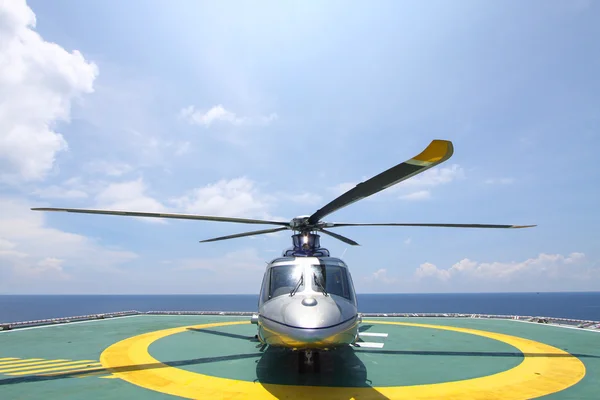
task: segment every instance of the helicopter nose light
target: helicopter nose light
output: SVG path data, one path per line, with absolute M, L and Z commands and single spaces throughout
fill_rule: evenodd
M 302 305 L 310 307 L 317 305 L 317 300 L 311 297 L 307 297 L 302 300 Z

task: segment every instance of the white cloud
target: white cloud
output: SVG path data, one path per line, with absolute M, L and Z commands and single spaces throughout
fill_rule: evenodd
M 422 190 L 414 192 L 413 192 L 400 196 L 400 199 L 406 200 L 417 201 L 429 199 L 431 198 L 431 194 L 429 190 Z
M 21 268 L 16 271 L 18 275 L 24 276 L 26 278 L 50 277 L 55 280 L 67 280 L 73 278 L 63 270 L 63 265 L 66 260 L 51 257 L 47 257 L 25 268 Z
M 398 197 L 404 200 L 417 201 L 426 200 L 431 198 L 431 189 L 437 186 L 445 184 L 464 178 L 464 172 L 463 168 L 456 164 L 445 167 L 435 167 L 408 179 L 389 189 L 391 193 L 402 192 L 406 193 Z
M 583 281 L 596 277 L 600 277 L 600 268 L 592 265 L 586 258 L 584 254 L 575 252 L 566 256 L 559 254 L 541 254 L 536 257 L 520 262 L 501 262 L 481 263 L 466 258 L 445 269 L 430 263 L 421 264 L 415 271 L 415 277 L 419 279 L 430 278 L 448 282 L 469 280 L 499 283 L 515 282 L 529 279 L 546 281 L 550 280 L 557 281 L 573 279 Z
M 387 269 L 382 268 L 376 271 L 366 278 L 365 279 L 366 282 L 372 283 L 389 284 L 393 284 L 398 282 L 398 279 L 396 278 L 389 277 L 388 274 Z
M 188 141 L 187 141 L 175 144 L 175 150 L 174 154 L 179 156 L 185 154 L 189 152 L 191 147 L 191 143 Z
M 37 288 L 42 287 L 52 281 L 68 279 L 72 276 L 67 271 L 67 267 L 80 272 L 90 269 L 107 272 L 122 264 L 137 258 L 137 255 L 131 252 L 106 248 L 89 238 L 78 234 L 66 232 L 45 226 L 45 214 L 29 210 L 31 206 L 24 199 L 0 198 L 0 207 L 3 211 L 0 215 L 0 269 L 5 277 L 0 283 L 0 292 L 30 291 L 30 285 L 38 284 Z
M 53 185 L 48 187 L 37 189 L 32 193 L 40 198 L 49 199 L 76 199 L 87 198 L 88 194 L 82 190 L 71 188 L 67 188 L 56 185 Z
M 352 189 L 356 186 L 358 182 L 345 182 L 336 185 L 330 188 L 329 190 L 335 194 L 333 195 L 339 196 Z
M 296 193 L 287 193 L 278 193 L 277 196 L 278 199 L 291 202 L 298 204 L 310 206 L 318 205 L 322 204 L 323 200 L 322 196 L 317 194 L 308 192 Z
M 113 177 L 118 177 L 123 175 L 133 170 L 133 167 L 129 164 L 121 162 L 104 160 L 93 160 L 84 165 L 85 170 L 90 173 L 97 173 Z
M 415 272 L 415 276 L 418 278 L 423 278 L 434 277 L 441 280 L 448 280 L 450 276 L 449 271 L 437 268 L 434 264 L 430 263 L 424 263 L 419 266 Z
M 11 182 L 42 179 L 52 168 L 57 153 L 67 149 L 67 143 L 61 134 L 55 131 L 57 122 L 69 122 L 71 103 L 81 94 L 93 92 L 93 83 L 98 73 L 96 65 L 86 61 L 80 52 L 74 51 L 70 53 L 55 43 L 47 42 L 33 30 L 36 23 L 35 15 L 23 0 L 1 1 L 0 4 L 0 111 L 0 180 Z
M 412 242 L 412 238 L 408 237 L 410 238 L 407 238 L 404 242 L 405 245 L 410 245 Z
M 221 180 L 213 184 L 191 190 L 188 194 L 180 197 L 171 199 L 170 202 L 176 207 L 186 212 L 204 215 L 256 218 L 273 218 L 268 211 L 276 199 L 272 196 L 263 193 L 258 189 L 253 181 L 244 177 L 227 180 Z
M 59 184 L 56 184 L 44 187 L 39 187 L 33 190 L 31 194 L 42 199 L 69 199 L 73 200 L 78 199 L 83 199 L 91 197 L 103 183 L 101 182 L 91 182 L 83 183 L 82 178 L 80 177 L 72 177 Z
M 456 180 L 464 178 L 464 169 L 457 164 L 446 167 L 435 167 L 415 176 L 409 178 L 387 189 L 380 194 L 395 195 L 401 193 L 398 197 L 401 199 L 414 201 L 425 200 L 431 198 L 431 189 L 437 186 L 449 183 Z M 329 190 L 338 196 L 355 187 L 360 182 L 346 182 L 333 186 Z M 371 177 L 363 177 L 363 182 Z
M 255 294 L 259 291 L 265 268 L 266 261 L 255 248 L 244 248 L 219 255 L 195 258 L 195 257 L 162 260 L 155 263 L 155 267 L 148 273 L 132 275 L 126 279 L 137 282 L 139 287 L 143 287 L 141 293 L 194 293 L 213 294 L 233 293 L 240 294 L 244 293 Z M 210 243 L 204 246 L 210 247 Z
M 514 178 L 489 178 L 491 179 L 486 179 L 484 182 L 487 184 L 511 184 L 515 182 Z
M 156 212 L 167 211 L 167 208 L 157 200 L 153 198 L 146 193 L 147 187 L 142 178 L 135 179 L 137 180 L 115 183 L 111 183 L 99 192 L 96 198 L 97 206 L 103 208 L 127 211 L 141 211 Z
M 464 170 L 459 164 L 454 164 L 447 167 L 440 167 L 440 166 L 432 168 L 418 175 L 414 176 L 399 184 L 397 188 L 422 187 L 434 187 L 442 184 L 446 184 L 456 180 L 464 178 Z
M 4 251 L 8 251 L 12 249 L 17 245 L 5 239 L 0 238 L 0 252 Z
M 256 249 L 252 248 L 245 249 L 229 252 L 222 256 L 211 258 L 195 258 L 176 260 L 170 260 L 163 262 L 169 264 L 174 271 L 187 270 L 206 270 L 224 274 L 226 276 L 231 277 L 231 274 L 238 274 L 245 271 L 249 271 L 257 273 L 264 272 L 265 266 L 264 260 L 260 258 Z
M 136 179 L 119 182 L 93 181 L 85 184 L 78 178 L 73 178 L 61 184 L 37 190 L 33 193 L 41 198 L 68 199 L 78 199 L 88 197 L 94 199 L 94 204 L 87 204 L 86 207 L 127 211 L 135 211 L 189 213 L 205 215 L 274 219 L 287 221 L 289 219 L 271 215 L 270 210 L 280 201 L 291 201 L 301 204 L 309 204 L 320 201 L 320 197 L 305 192 L 297 195 L 286 193 L 280 196 L 276 196 L 264 193 L 257 187 L 254 181 L 244 177 L 227 180 L 221 180 L 203 187 L 193 189 L 181 196 L 172 197 L 165 203 L 154 197 L 142 177 Z M 147 222 L 166 223 L 166 219 L 147 218 L 139 217 L 138 219 Z
M 190 124 L 199 125 L 209 127 L 213 124 L 219 122 L 225 122 L 236 126 L 247 125 L 268 125 L 279 117 L 274 113 L 265 116 L 247 117 L 240 117 L 235 113 L 226 109 L 221 105 L 217 105 L 206 111 L 196 110 L 195 106 L 189 106 L 184 108 L 180 111 L 179 116 Z

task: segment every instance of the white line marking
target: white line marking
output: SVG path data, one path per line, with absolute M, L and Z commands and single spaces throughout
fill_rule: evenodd
M 359 332 L 359 336 L 372 337 L 388 337 L 388 333 L 383 333 L 365 332 Z
M 383 348 L 384 344 L 385 343 L 367 342 L 358 342 L 355 344 L 359 347 L 370 348 Z

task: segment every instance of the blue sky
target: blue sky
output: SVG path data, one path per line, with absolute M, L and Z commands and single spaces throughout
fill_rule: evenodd
M 28 208 L 39 206 L 164 211 L 253 218 L 291 218 L 313 212 L 355 184 L 419 153 L 433 138 L 453 141 L 455 155 L 441 166 L 326 217 L 332 222 L 412 222 L 538 224 L 537 228 L 522 230 L 488 230 L 425 228 L 340 228 L 336 231 L 361 243 L 353 248 L 324 236 L 321 243 L 348 263 L 358 292 L 596 291 L 600 283 L 600 241 L 595 233 L 600 225 L 600 169 L 593 164 L 600 144 L 600 83 L 599 4 L 591 1 L 424 2 L 322 3 L 155 1 L 13 1 L 0 4 L 0 49 L 4 59 L 0 64 L 0 293 L 257 293 L 265 264 L 290 245 L 289 234 L 279 234 L 204 244 L 197 241 L 256 228 L 237 224 L 34 212 Z

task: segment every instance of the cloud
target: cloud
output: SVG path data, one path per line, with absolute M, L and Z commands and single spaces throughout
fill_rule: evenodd
M 238 274 L 245 271 L 255 272 L 259 273 L 264 272 L 265 266 L 264 260 L 260 258 L 256 249 L 252 248 L 245 249 L 229 252 L 222 256 L 211 258 L 195 258 L 175 260 L 170 260 L 166 262 L 173 271 L 192 270 L 204 270 L 211 271 L 231 277 L 231 274 Z
M 240 294 L 244 293 L 256 295 L 259 291 L 266 265 L 266 261 L 255 248 L 243 248 L 214 256 L 167 259 L 154 263 L 155 267 L 146 273 L 138 273 L 127 276 L 127 280 L 135 281 L 138 285 L 137 289 L 142 286 L 141 293 L 192 293 L 213 294 L 233 293 Z M 147 271 L 147 266 L 143 266 L 143 271 Z
M 459 164 L 453 164 L 447 167 L 434 167 L 399 184 L 398 187 L 434 187 L 442 184 L 446 184 L 456 180 L 464 178 L 464 170 Z
M 227 180 L 220 180 L 214 184 L 209 185 L 191 190 L 183 196 L 171 199 L 169 202 L 182 211 L 204 215 L 256 218 L 275 218 L 269 215 L 269 209 L 277 201 L 274 197 L 263 193 L 258 189 L 253 181 L 244 177 Z
M 420 201 L 432 198 L 431 189 L 437 186 L 446 184 L 464 178 L 464 169 L 457 164 L 446 167 L 435 167 L 426 171 L 423 173 L 410 178 L 389 189 L 391 193 L 402 192 L 406 192 L 398 197 L 401 199 L 412 201 Z
M 502 262 L 480 262 L 465 258 L 446 268 L 440 267 L 430 262 L 424 262 L 415 269 L 406 269 L 401 263 L 394 265 L 392 271 L 406 271 L 395 276 L 389 276 L 390 268 L 382 268 L 358 281 L 357 291 L 373 293 L 378 292 L 434 293 L 451 292 L 457 293 L 478 292 L 524 292 L 547 291 L 597 291 L 597 283 L 600 279 L 600 263 L 590 260 L 584 253 L 574 252 L 567 255 L 542 253 L 537 256 L 522 261 Z
M 431 194 L 429 190 L 419 190 L 421 191 L 412 192 L 405 195 L 400 196 L 400 199 L 407 200 L 417 201 L 429 199 L 431 198 Z
M 228 123 L 235 126 L 250 125 L 268 125 L 279 117 L 274 113 L 265 116 L 247 117 L 240 117 L 233 112 L 225 109 L 222 105 L 217 105 L 206 111 L 196 110 L 195 106 L 189 106 L 182 109 L 179 114 L 179 117 L 191 124 L 205 126 L 207 128 L 216 123 L 221 122 Z
M 35 206 L 20 198 L 0 198 L 0 207 L 3 211 L 0 215 L 0 272 L 4 277 L 0 282 L 0 292 L 48 292 L 46 285 L 53 281 L 58 281 L 72 278 L 76 269 L 78 273 L 92 269 L 105 272 L 113 270 L 120 265 L 138 258 L 135 253 L 117 249 L 110 249 L 85 236 L 47 227 L 44 213 L 32 212 L 29 208 Z
M 339 196 L 352 189 L 356 186 L 358 182 L 345 182 L 336 185 L 328 189 L 335 194 L 333 195 Z
M 584 281 L 600 277 L 600 267 L 592 265 L 583 253 L 574 252 L 566 256 L 559 254 L 540 254 L 536 257 L 519 262 L 494 262 L 488 263 L 477 262 L 466 258 L 445 269 L 430 263 L 421 264 L 416 270 L 414 274 L 417 279 L 433 279 L 446 282 L 465 281 L 465 280 L 498 283 L 496 284 L 515 282 L 526 280 L 543 281 L 551 280 L 556 281 L 573 280 Z
M 283 192 L 277 194 L 276 197 L 281 200 L 283 200 L 287 202 L 291 202 L 302 205 L 313 206 L 322 204 L 323 200 L 322 196 L 317 194 L 308 192 L 296 193 L 289 193 Z
M 68 52 L 57 44 L 46 41 L 33 30 L 36 24 L 36 16 L 23 0 L 0 1 L 0 53 L 2 57 L 0 64 L 0 172 L 0 180 L 13 183 L 17 183 L 21 181 L 42 179 L 52 168 L 57 153 L 68 148 L 66 140 L 56 129 L 58 122 L 69 122 L 71 105 L 80 95 L 93 92 L 93 84 L 98 72 L 96 65 L 86 61 L 79 51 Z
M 162 203 L 147 194 L 147 187 L 142 178 L 139 178 L 135 180 L 116 183 L 110 183 L 97 194 L 96 199 L 97 207 L 101 208 L 126 211 L 164 212 L 169 210 Z M 165 223 L 163 219 L 147 218 L 140 217 L 141 220 L 152 223 Z
M 72 177 L 60 183 L 43 187 L 39 187 L 31 191 L 30 194 L 41 199 L 65 199 L 69 200 L 84 199 L 92 197 L 104 183 L 95 181 L 88 181 L 84 182 L 81 177 Z
M 387 268 L 386 270 L 382 268 L 376 271 L 369 276 L 365 278 L 365 281 L 369 283 L 375 283 L 392 284 L 397 283 L 399 280 L 396 278 L 392 278 L 388 276 Z
M 424 263 L 419 266 L 415 272 L 415 276 L 418 278 L 425 278 L 434 277 L 441 280 L 445 281 L 449 279 L 451 274 L 448 270 L 438 269 L 434 264 L 430 263 Z
M 245 177 L 236 178 L 229 180 L 224 179 L 208 185 L 190 190 L 181 196 L 172 197 L 163 202 L 151 193 L 149 186 L 141 177 L 136 179 L 119 182 L 91 181 L 84 184 L 80 178 L 72 178 L 59 185 L 54 185 L 34 191 L 33 194 L 45 199 L 74 199 L 93 198 L 95 203 L 86 205 L 86 207 L 127 211 L 169 212 L 221 216 L 289 220 L 286 218 L 273 216 L 270 211 L 281 200 L 295 202 L 301 204 L 309 204 L 320 201 L 320 197 L 309 193 L 273 195 L 262 192 L 257 186 L 255 182 Z M 157 222 L 166 223 L 165 219 L 152 219 L 140 217 L 138 219 L 148 222 Z
M 93 160 L 84 165 L 84 170 L 89 173 L 102 174 L 108 176 L 114 177 L 118 177 L 123 175 L 133 170 L 133 167 L 129 164 L 121 162 L 104 160 Z
M 450 183 L 450 182 L 464 178 L 464 169 L 457 163 L 447 167 L 435 167 L 415 176 L 409 178 L 397 184 L 386 189 L 382 194 L 387 195 L 395 195 L 404 200 L 417 201 L 431 199 L 431 189 L 437 186 Z M 338 196 L 355 187 L 360 182 L 346 182 L 333 186 L 329 190 Z M 363 182 L 371 177 L 362 177 Z
M 489 178 L 491 179 L 486 179 L 484 182 L 487 184 L 511 184 L 515 182 L 514 178 Z
M 88 194 L 84 191 L 79 189 L 67 188 L 56 185 L 52 185 L 44 188 L 36 189 L 32 194 L 44 199 L 76 199 L 87 198 Z
M 35 278 L 43 276 L 45 277 L 49 276 L 56 280 L 68 280 L 72 278 L 72 276 L 66 273 L 63 268 L 65 260 L 51 257 L 47 257 L 31 265 L 27 268 L 22 268 L 18 270 L 18 274 L 31 278 Z
M 175 144 L 175 149 L 174 154 L 178 156 L 180 156 L 189 152 L 191 148 L 191 144 L 188 140 L 184 142 L 180 142 Z
M 132 129 L 126 129 L 128 143 L 140 158 L 140 165 L 151 165 L 163 162 L 165 158 L 168 159 L 164 154 L 166 150 L 171 150 L 174 155 L 179 156 L 188 153 L 191 149 L 191 143 L 188 141 L 180 141 L 166 140 L 158 135 L 154 135 L 147 133 L 144 134 L 138 130 Z

